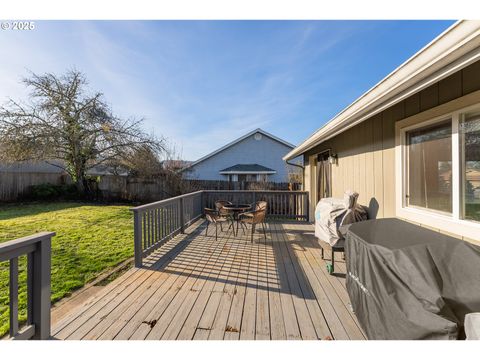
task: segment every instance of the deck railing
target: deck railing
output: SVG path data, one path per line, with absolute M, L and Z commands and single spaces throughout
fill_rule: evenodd
M 300 191 L 214 191 L 206 190 L 195 192 L 148 204 L 132 208 L 134 215 L 134 237 L 135 267 L 142 267 L 143 259 L 164 243 L 179 233 L 183 233 L 185 228 L 202 216 L 205 207 L 215 208 L 214 202 L 221 199 L 239 203 L 252 203 L 263 200 L 268 202 L 267 213 L 267 219 L 285 219 L 307 221 L 309 217 L 308 192 Z
M 51 294 L 50 278 L 51 250 L 51 238 L 56 234 L 52 232 L 43 232 L 34 235 L 6 242 L 0 244 L 0 262 L 9 261 L 9 311 L 10 315 L 9 332 L 11 339 L 39 339 L 41 340 L 50 338 L 50 312 L 51 302 L 50 298 Z M 19 256 L 27 255 L 27 324 L 21 329 L 19 328 L 18 313 L 18 287 L 19 269 L 18 264 Z
M 251 204 L 257 201 L 266 201 L 268 205 L 267 208 L 267 218 L 271 219 L 308 221 L 309 214 L 308 197 L 308 192 L 304 191 L 271 191 L 267 190 L 261 191 L 224 191 L 206 190 L 204 193 L 204 207 L 213 207 L 216 200 L 226 200 L 236 204 Z
M 135 266 L 141 267 L 143 258 L 156 249 L 165 242 L 180 233 L 183 233 L 185 228 L 194 221 L 203 215 L 202 203 L 203 191 L 198 191 L 187 194 L 144 205 L 137 207 L 131 209 L 134 215 L 134 238 Z

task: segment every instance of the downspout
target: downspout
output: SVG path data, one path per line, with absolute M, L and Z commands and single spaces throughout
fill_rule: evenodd
M 306 166 L 302 165 L 291 163 L 287 160 L 285 160 L 286 164 L 289 165 L 296 167 L 298 167 L 302 169 L 302 177 L 303 181 L 302 182 L 302 187 L 304 191 L 305 189 L 305 167 Z

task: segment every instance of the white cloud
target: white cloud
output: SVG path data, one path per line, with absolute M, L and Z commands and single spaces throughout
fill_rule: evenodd
M 86 73 L 92 90 L 102 91 L 116 113 L 124 117 L 145 117 L 147 129 L 164 136 L 179 149 L 183 149 L 184 158 L 192 160 L 208 153 L 251 130 L 258 127 L 274 132 L 281 122 L 292 121 L 297 115 L 296 111 L 306 99 L 311 99 L 320 84 L 313 73 L 305 75 L 305 68 L 351 34 L 351 29 L 346 29 L 333 36 L 313 22 L 298 23 L 279 26 L 280 32 L 271 31 L 269 44 L 258 43 L 252 38 L 239 39 L 239 43 L 231 43 L 227 36 L 219 31 L 216 23 L 203 22 L 189 23 L 127 22 L 38 22 L 36 30 L 30 33 L 0 32 L 0 47 L 2 51 L 0 101 L 8 96 L 16 99 L 26 97 L 25 88 L 17 81 L 28 74 L 26 68 L 38 73 L 49 72 L 61 73 L 73 67 Z M 228 36 L 242 36 L 242 32 L 248 25 Z M 223 42 L 215 42 L 223 36 Z

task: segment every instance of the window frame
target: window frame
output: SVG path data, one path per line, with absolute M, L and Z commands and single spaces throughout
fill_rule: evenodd
M 412 205 L 408 205 L 409 200 L 406 195 L 411 193 L 408 180 L 409 172 L 408 139 L 408 133 L 415 130 L 420 130 L 436 126 L 434 125 L 445 123 L 445 124 L 450 123 L 451 128 L 452 144 L 453 147 L 453 133 L 454 129 L 453 120 L 451 117 L 439 117 L 432 122 L 416 124 L 402 129 L 403 148 L 403 155 L 404 161 L 402 178 L 404 183 L 403 186 L 403 206 L 405 207 L 429 211 L 430 212 L 448 216 L 452 215 L 454 211 L 454 193 L 453 185 L 454 181 L 453 156 L 453 150 L 452 154 L 452 213 L 440 210 L 435 209 L 431 209 L 419 206 Z
M 441 230 L 445 232 L 476 240 L 480 240 L 480 222 L 463 219 L 463 203 L 462 196 L 464 190 L 462 184 L 462 155 L 459 130 L 461 121 L 463 120 L 466 113 L 480 111 L 480 104 L 468 106 L 433 117 L 427 120 L 421 120 L 415 121 L 415 116 L 397 122 L 396 127 L 396 137 L 395 156 L 396 174 L 395 178 L 396 186 L 396 216 Z M 408 202 L 406 196 L 408 189 L 408 142 L 407 133 L 410 131 L 423 128 L 447 121 L 451 120 L 451 125 L 452 133 L 451 137 L 452 145 L 452 213 L 443 212 L 436 210 L 413 206 L 408 206 Z

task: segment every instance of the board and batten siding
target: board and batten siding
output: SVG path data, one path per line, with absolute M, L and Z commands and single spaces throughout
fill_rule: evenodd
M 359 194 L 359 203 L 368 207 L 370 218 L 394 217 L 396 213 L 395 202 L 395 126 L 396 122 L 436 108 L 443 104 L 459 104 L 459 99 L 478 91 L 480 100 L 480 61 L 479 61 L 417 93 L 378 114 L 332 138 L 316 146 L 304 154 L 305 172 L 305 189 L 310 191 L 310 211 L 312 221 L 316 202 L 316 155 L 328 149 L 338 156 L 337 164 L 332 166 L 332 197 L 342 197 L 346 190 L 356 190 Z

